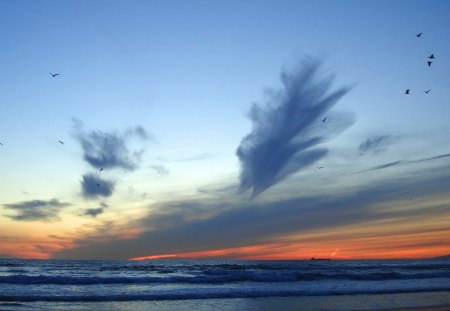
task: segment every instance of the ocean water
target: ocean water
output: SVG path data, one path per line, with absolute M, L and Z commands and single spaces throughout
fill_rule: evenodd
M 450 260 L 420 260 L 284 261 L 249 261 L 175 260 L 147 261 L 113 261 L 27 260 L 0 259 L 0 310 L 370 310 L 401 307 L 428 306 L 450 304 Z

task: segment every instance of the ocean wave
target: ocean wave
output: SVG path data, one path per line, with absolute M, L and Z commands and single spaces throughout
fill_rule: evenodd
M 163 283 L 190 283 L 219 284 L 241 282 L 302 282 L 324 280 L 344 280 L 367 281 L 418 279 L 450 278 L 450 271 L 444 272 L 440 271 L 432 272 L 392 272 L 394 271 L 382 272 L 359 273 L 351 272 L 302 272 L 284 271 L 272 272 L 250 271 L 211 270 L 202 275 L 182 276 L 178 275 L 156 276 L 66 276 L 40 275 L 18 275 L 0 276 L 0 284 L 46 284 L 69 285 L 113 284 L 140 284 Z
M 429 288 L 381 289 L 323 290 L 314 291 L 298 290 L 235 290 L 208 292 L 181 292 L 177 293 L 171 292 L 151 294 L 123 294 L 101 295 L 13 295 L 6 295 L 0 294 L 0 301 L 5 302 L 31 302 L 38 301 L 61 302 L 96 302 L 119 301 L 146 301 L 169 300 L 213 299 L 228 298 L 251 298 L 274 297 L 290 297 L 342 295 L 379 294 L 410 293 L 429 292 L 439 292 L 450 291 L 450 284 L 449 286 L 433 287 Z

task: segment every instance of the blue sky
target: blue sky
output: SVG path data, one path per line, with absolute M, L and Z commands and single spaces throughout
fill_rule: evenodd
M 447 1 L 35 1 L 0 0 L 0 32 L 2 40 L 0 86 L 1 123 L 0 128 L 0 190 L 0 223 L 5 229 L 3 240 L 25 245 L 23 250 L 5 247 L 0 253 L 15 256 L 52 257 L 65 250 L 73 257 L 84 257 L 81 245 L 121 241 L 130 227 L 136 241 L 159 230 L 150 216 L 155 214 L 170 218 L 166 229 L 197 231 L 196 221 L 216 220 L 235 209 L 236 224 L 256 204 L 264 204 L 264 209 L 313 196 L 326 196 L 337 201 L 346 195 L 351 202 L 362 195 L 372 203 L 386 204 L 395 198 L 381 198 L 370 191 L 395 180 L 414 183 L 417 189 L 424 189 L 420 182 L 435 185 L 420 195 L 421 209 L 434 204 L 436 197 L 448 203 L 448 192 L 445 188 L 449 152 L 450 71 L 448 31 L 450 23 L 447 17 L 450 5 Z M 351 89 L 333 105 L 328 121 L 332 129 L 333 116 L 348 115 L 352 120 L 345 129 L 328 133 L 333 137 L 315 146 L 327 150 L 326 155 L 274 181 L 250 202 L 251 191 L 237 195 L 242 167 L 236 152 L 243 139 L 253 128 L 248 115 L 253 102 L 263 107 L 272 92 L 282 90 L 281 72 L 299 72 L 308 57 L 322 62 L 316 75 L 319 81 L 334 73 L 335 79 L 331 92 L 347 86 Z M 87 140 L 98 148 L 96 156 L 112 155 L 116 164 L 102 171 L 85 157 L 93 150 L 82 148 Z M 126 254 L 131 257 L 155 254 L 213 250 L 213 246 L 206 243 L 178 250 L 176 246 Z M 274 235 L 256 230 L 261 239 L 227 244 L 230 248 L 271 242 Z M 17 213 L 49 208 L 50 212 L 41 219 L 17 220 Z M 188 212 L 166 207 L 186 204 L 201 206 Z M 358 218 L 361 223 L 378 221 L 368 213 Z M 283 222 L 292 211 L 287 209 L 276 226 L 284 227 Z M 437 57 L 430 68 L 425 62 L 432 52 Z M 255 151 L 263 160 L 263 167 L 273 168 L 264 155 Z M 436 215 L 446 220 L 449 211 L 444 208 Z M 115 146 L 107 145 L 105 138 L 115 136 Z M 108 188 L 98 192 L 96 179 Z M 300 229 L 276 234 L 301 234 Z M 47 248 L 36 247 L 36 241 L 44 241 Z M 329 229 L 337 225 L 330 219 L 326 220 Z M 49 235 L 62 237 L 65 241 L 50 239 Z M 138 127 L 146 132 L 145 138 L 137 132 Z M 85 211 L 98 209 L 94 217 Z M 430 220 L 430 230 L 439 226 Z M 61 74 L 52 79 L 49 72 Z M 119 163 L 132 163 L 132 169 Z M 31 233 L 44 229 L 47 234 Z M 217 249 L 226 247 L 218 242 Z

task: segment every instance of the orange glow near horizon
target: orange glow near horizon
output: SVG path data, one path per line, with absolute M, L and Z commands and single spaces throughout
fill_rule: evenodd
M 404 233 L 398 233 L 391 236 L 388 228 L 384 228 L 386 235 L 374 236 L 373 231 L 376 228 L 368 227 L 340 228 L 340 230 L 330 230 L 326 232 L 315 232 L 280 238 L 277 243 L 262 244 L 240 247 L 176 253 L 145 256 L 131 258 L 131 260 L 146 260 L 168 258 L 211 259 L 265 260 L 295 260 L 310 259 L 311 257 L 320 258 L 345 259 L 402 259 L 431 258 L 450 254 L 450 246 L 445 243 L 445 237 L 450 236 L 450 229 L 444 228 L 420 232 L 409 232 L 406 228 Z
M 187 258 L 198 259 L 273 260 L 291 260 L 317 258 L 348 259 L 370 259 L 431 258 L 450 254 L 450 246 L 448 242 L 450 231 L 448 224 L 450 220 L 450 210 L 444 210 L 438 214 L 422 214 L 405 218 L 399 217 L 381 218 L 369 221 L 308 231 L 302 231 L 274 236 L 266 236 L 253 245 L 222 248 L 219 241 L 217 247 L 199 250 L 203 245 L 197 245 L 196 251 L 171 249 L 160 253 L 151 253 L 133 257 L 129 260 L 149 260 Z M 131 240 L 139 236 L 146 229 L 138 226 L 130 230 L 127 220 L 117 224 L 111 230 L 98 232 L 96 222 L 82 223 L 81 227 L 75 222 L 68 226 L 63 223 L 22 223 L 18 224 L 0 219 L 0 227 L 9 234 L 1 236 L 0 256 L 24 258 L 49 259 L 60 250 L 76 248 L 79 241 L 87 237 L 94 243 L 105 244 L 117 240 L 122 241 Z M 400 210 L 400 205 L 378 205 L 376 211 L 381 213 Z M 434 206 L 430 203 L 446 206 L 447 200 L 438 200 L 436 204 L 430 198 L 428 206 Z M 235 240 L 236 245 L 241 241 Z

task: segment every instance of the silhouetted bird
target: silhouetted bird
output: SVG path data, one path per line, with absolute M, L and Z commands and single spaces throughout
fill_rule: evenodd
M 55 73 L 57 74 L 50 73 L 50 74 L 53 78 L 59 75 L 61 74 Z
M 326 121 L 328 117 L 324 117 L 326 118 L 322 119 L 322 122 L 326 122 Z
M 433 61 L 428 61 L 427 63 L 429 67 L 431 66 L 432 62 Z
M 424 93 L 428 94 L 431 90 L 431 89 L 426 90 L 428 91 L 424 91 Z
M 3 145 L 1 142 L 0 145 L 4 146 Z
M 98 184 L 97 182 L 97 186 L 100 186 L 99 182 Z
M 427 58 L 432 59 L 434 59 L 434 57 L 435 59 L 434 54 L 432 54 Z
M 405 93 L 403 94 L 410 94 L 410 89 L 406 89 Z
M 59 140 L 58 139 L 59 143 L 61 143 L 63 145 L 65 144 L 61 141 Z
M 103 168 L 101 168 L 100 171 L 103 171 Z
M 324 168 L 325 167 L 319 166 L 316 168 L 319 170 Z
M 421 37 L 423 33 L 422 32 L 415 35 L 418 37 Z

